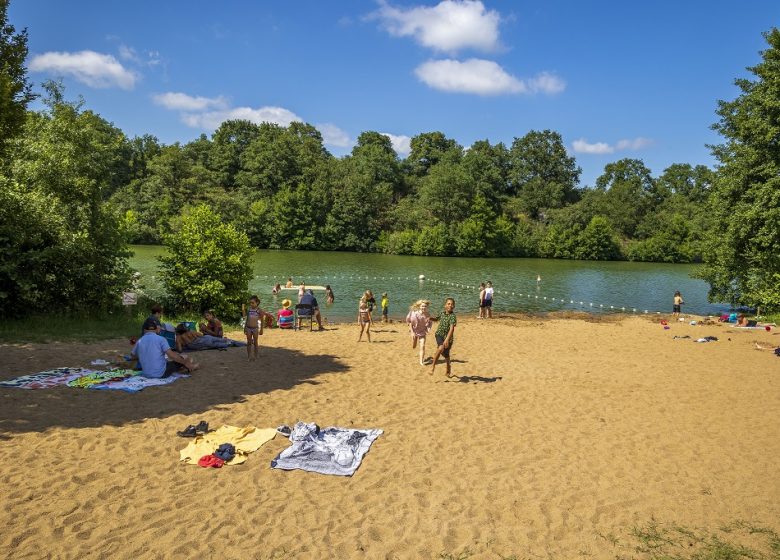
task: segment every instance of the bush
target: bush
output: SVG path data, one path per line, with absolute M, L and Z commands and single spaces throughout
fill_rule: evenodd
M 246 234 L 225 223 L 208 206 L 200 205 L 189 210 L 173 225 L 172 232 L 164 236 L 163 241 L 168 250 L 168 255 L 158 257 L 161 262 L 160 275 L 176 311 L 200 311 L 207 308 L 214 308 L 217 314 L 227 317 L 236 317 L 238 308 L 247 295 L 253 252 Z

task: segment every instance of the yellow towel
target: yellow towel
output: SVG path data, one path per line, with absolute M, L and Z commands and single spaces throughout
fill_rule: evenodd
M 231 426 L 223 426 L 202 436 L 198 436 L 180 451 L 180 461 L 184 461 L 189 464 L 196 465 L 201 457 L 212 454 L 222 443 L 231 443 L 236 449 L 236 456 L 225 464 L 232 465 L 243 463 L 249 453 L 254 452 L 264 444 L 273 439 L 277 432 L 274 428 L 266 428 L 262 429 L 251 426 L 242 428 Z

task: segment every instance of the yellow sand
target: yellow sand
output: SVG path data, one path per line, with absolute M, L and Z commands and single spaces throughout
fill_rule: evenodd
M 192 378 L 135 394 L 62 388 L 39 391 L 0 388 L 0 439 L 4 458 L 0 471 L 0 550 L 20 558 L 437 558 L 469 552 L 471 558 L 639 558 L 630 529 L 656 521 L 712 531 L 740 518 L 780 532 L 780 359 L 753 344 L 780 345 L 778 330 L 740 332 L 723 325 L 697 326 L 673 322 L 669 330 L 644 316 L 605 320 L 510 318 L 479 321 L 461 316 L 452 355 L 455 380 L 445 381 L 443 363 L 434 379 L 419 365 L 404 324 L 378 325 L 372 343 L 358 342 L 356 324 L 334 325 L 324 332 L 265 330 L 259 362 L 248 362 L 243 348 L 192 354 L 203 366 Z M 187 442 L 175 432 L 204 419 L 212 425 L 292 426 L 298 419 L 326 426 L 384 429 L 352 478 L 270 469 L 270 461 L 290 443 L 278 436 L 231 469 L 196 469 L 179 462 L 179 451 Z M 0 380 L 59 366 L 86 366 L 95 358 L 111 358 L 130 349 L 126 339 L 90 344 L 29 344 L 0 346 Z M 700 344 L 673 336 L 718 336 L 719 342 Z

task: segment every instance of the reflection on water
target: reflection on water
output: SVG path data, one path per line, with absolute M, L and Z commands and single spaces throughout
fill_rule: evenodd
M 260 296 L 263 306 L 276 310 L 284 298 L 294 296 L 294 290 L 275 296 L 270 293 L 275 283 L 284 284 L 289 276 L 297 284 L 303 281 L 311 285 L 330 285 L 335 293 L 335 304 L 326 305 L 323 292 L 316 292 L 324 316 L 333 320 L 356 319 L 358 299 L 366 289 L 372 290 L 378 303 L 383 292 L 388 292 L 390 317 L 403 318 L 411 302 L 421 298 L 432 300 L 434 311 L 442 307 L 444 297 L 456 298 L 456 312 L 476 314 L 478 306 L 478 284 L 491 279 L 496 289 L 494 309 L 498 311 L 538 312 L 564 310 L 609 311 L 670 312 L 674 291 L 680 290 L 686 302 L 682 311 L 701 315 L 721 313 L 728 306 L 707 303 L 707 283 L 689 276 L 697 269 L 696 265 L 532 259 L 496 259 L 421 257 L 331 252 L 285 251 L 262 250 L 255 254 L 250 291 Z M 157 276 L 157 257 L 162 251 L 161 247 L 135 246 L 131 265 L 142 273 L 143 282 L 152 295 L 162 292 Z

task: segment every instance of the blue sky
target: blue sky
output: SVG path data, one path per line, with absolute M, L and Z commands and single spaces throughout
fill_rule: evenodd
M 555 129 L 582 168 L 581 184 L 592 186 L 605 164 L 626 157 L 641 158 L 657 177 L 670 163 L 714 164 L 706 145 L 720 140 L 711 130 L 718 99 L 732 100 L 738 93 L 733 79 L 748 75 L 744 67 L 756 64 L 766 45 L 760 33 L 780 24 L 780 3 L 776 0 L 618 2 L 456 0 L 403 2 L 362 0 L 254 1 L 111 1 L 11 0 L 9 22 L 29 32 L 28 76 L 37 86 L 45 79 L 63 77 L 68 99 L 83 95 L 87 106 L 132 136 L 151 133 L 165 143 L 188 142 L 203 132 L 210 134 L 224 118 L 241 118 L 285 124 L 300 119 L 320 128 L 329 150 L 338 157 L 349 152 L 359 133 L 372 129 L 389 135 L 401 157 L 406 156 L 410 136 L 438 130 L 466 147 L 480 139 L 508 144 L 532 130 Z

